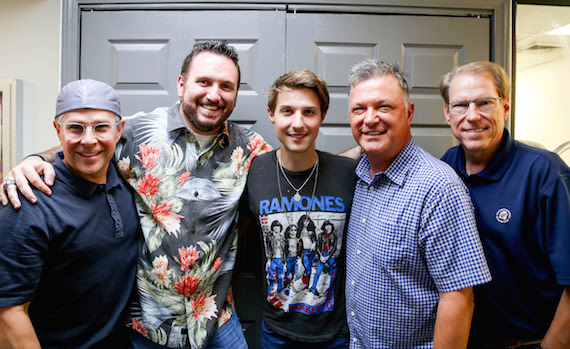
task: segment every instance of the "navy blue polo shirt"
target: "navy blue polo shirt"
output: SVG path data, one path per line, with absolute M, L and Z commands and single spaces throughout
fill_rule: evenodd
M 499 151 L 482 172 L 469 176 L 465 169 L 465 156 L 461 146 L 449 149 L 442 159 L 455 169 L 469 189 L 476 212 L 477 224 L 493 279 L 490 283 L 475 288 L 475 312 L 473 321 L 472 336 L 483 341 L 495 339 L 538 339 L 544 336 L 552 320 L 564 286 L 570 285 L 570 168 L 554 153 L 525 145 L 512 139 L 505 128 Z
M 15 211 L 10 205 L 0 209 L 0 307 L 19 305 L 30 301 L 29 315 L 43 348 L 67 347 L 80 348 L 125 348 L 125 325 L 124 310 L 134 285 L 137 261 L 138 217 L 130 189 L 119 176 L 113 164 L 109 166 L 106 184 L 95 184 L 72 174 L 62 161 L 63 153 L 59 153 L 54 163 L 56 178 L 53 188 L 53 193 L 49 198 L 35 189 L 38 202 L 34 205 L 23 199 L 21 208 Z

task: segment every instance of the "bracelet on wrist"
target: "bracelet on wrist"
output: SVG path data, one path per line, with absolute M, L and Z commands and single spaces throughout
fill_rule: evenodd
M 46 160 L 42 155 L 38 154 L 31 154 L 27 156 L 26 155 L 26 159 L 28 157 L 35 156 L 40 158 L 44 161 L 46 161 Z

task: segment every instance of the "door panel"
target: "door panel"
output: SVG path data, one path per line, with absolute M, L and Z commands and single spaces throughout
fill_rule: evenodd
M 436 157 L 440 157 L 445 150 L 456 143 L 444 120 L 443 106 L 438 87 L 439 77 L 459 64 L 477 60 L 488 60 L 490 56 L 490 20 L 486 18 L 461 18 L 430 16 L 319 14 L 300 13 L 287 15 L 287 45 L 286 70 L 305 68 L 311 69 L 328 82 L 331 94 L 331 105 L 317 141 L 317 147 L 335 153 L 356 145 L 348 129 L 348 99 L 347 76 L 349 68 L 354 64 L 366 58 L 378 58 L 391 62 L 400 62 L 409 80 L 411 100 L 417 105 L 411 130 L 417 142 Z

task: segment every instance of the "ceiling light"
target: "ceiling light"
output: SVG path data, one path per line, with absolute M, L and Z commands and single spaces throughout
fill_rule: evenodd
M 570 35 L 570 24 L 567 25 L 548 32 L 547 33 L 547 34 L 552 35 Z

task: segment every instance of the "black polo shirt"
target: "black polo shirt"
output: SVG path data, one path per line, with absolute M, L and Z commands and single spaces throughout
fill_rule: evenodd
M 36 190 L 37 205 L 22 199 L 22 207 L 16 211 L 10 205 L 0 209 L 0 306 L 5 307 L 23 304 L 30 301 L 29 315 L 43 348 L 61 347 L 90 348 L 97 346 L 112 348 L 122 348 L 124 338 L 118 334 L 126 328 L 123 313 L 134 284 L 137 261 L 137 242 L 139 231 L 138 217 L 130 189 L 119 175 L 113 164 L 109 166 L 106 184 L 95 184 L 72 174 L 62 161 L 63 154 L 59 152 L 53 164 L 56 172 L 56 179 L 52 188 L 53 194 L 48 197 Z

